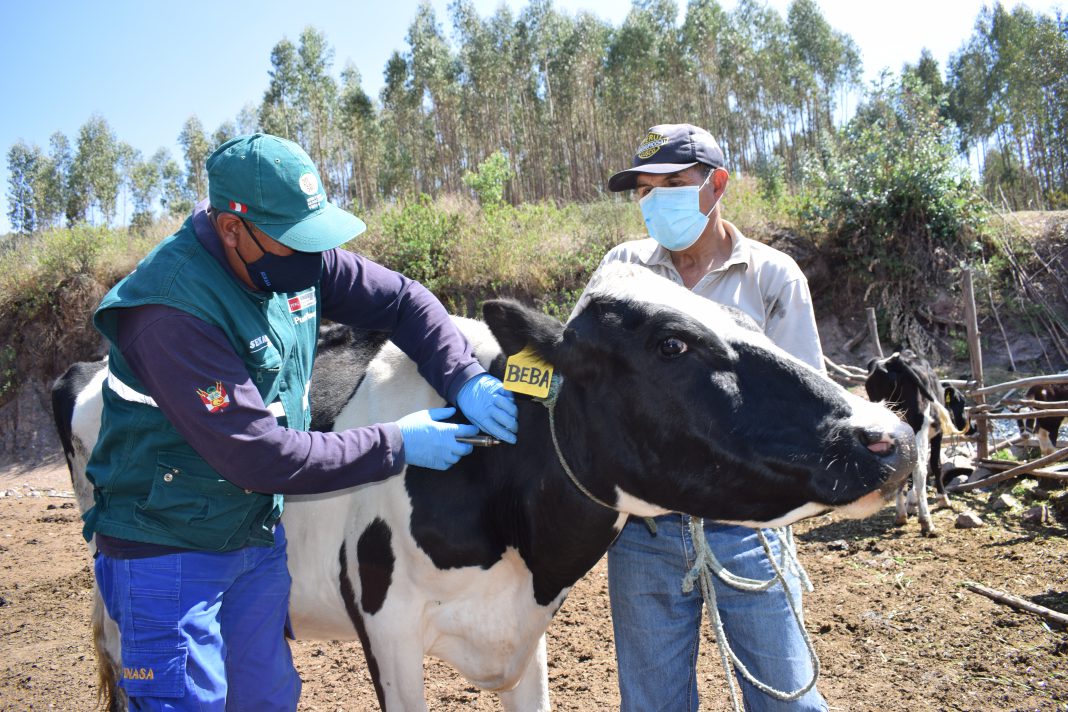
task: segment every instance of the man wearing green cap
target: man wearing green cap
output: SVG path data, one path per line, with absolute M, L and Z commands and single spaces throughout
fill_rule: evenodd
M 85 514 L 84 535 L 96 543 L 95 574 L 105 605 L 121 632 L 122 686 L 137 710 L 294 710 L 301 688 L 283 633 L 289 590 L 284 531 L 279 521 L 284 495 L 327 492 L 382 480 L 410 465 L 445 470 L 473 448 L 455 439 L 483 431 L 514 444 L 517 413 L 510 394 L 480 366 L 439 302 L 421 284 L 338 247 L 366 230 L 361 220 L 329 203 L 314 164 L 298 145 L 277 137 L 256 133 L 227 141 L 208 158 L 209 195 L 176 233 L 162 242 L 105 296 L 93 319 L 110 344 L 100 435 L 86 470 L 94 489 L 94 507 Z M 417 412 L 396 421 L 334 433 L 310 432 L 309 391 L 319 323 L 323 316 L 358 328 L 387 333 L 446 400 L 457 405 L 473 426 L 439 422 L 455 413 L 452 407 Z

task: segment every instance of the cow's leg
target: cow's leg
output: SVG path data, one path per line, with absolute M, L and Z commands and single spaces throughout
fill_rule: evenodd
M 1050 431 L 1043 427 L 1038 427 L 1037 432 L 1040 451 L 1041 455 L 1044 456 L 1052 454 L 1055 450 L 1055 439 L 1051 439 Z
M 926 536 L 935 536 L 936 534 L 930 515 L 927 499 L 927 490 L 926 485 L 931 446 L 930 431 L 932 424 L 931 405 L 924 411 L 924 420 L 920 430 L 916 433 L 917 459 L 913 474 L 913 487 L 917 497 L 918 515 L 922 533 Z
M 524 712 L 528 710 L 536 712 L 548 712 L 550 708 L 549 693 L 547 677 L 547 664 L 546 639 L 544 633 L 540 639 L 535 652 L 528 663 L 517 686 L 511 690 L 499 693 L 502 709 L 506 712 Z
M 898 526 L 904 526 L 907 522 L 907 494 L 908 484 L 907 481 L 898 488 L 895 499 L 896 509 L 895 519 L 894 523 Z
M 930 440 L 930 475 L 934 480 L 937 496 L 935 506 L 940 507 L 953 508 L 946 493 L 941 470 L 941 444 L 943 435 L 940 431 Z
M 383 712 L 424 712 L 428 710 L 425 698 L 424 685 L 422 636 L 419 630 L 406 627 L 390 628 L 386 626 L 376 626 L 372 623 L 368 627 L 370 646 L 365 645 L 365 654 L 369 656 L 373 654 L 378 664 L 378 682 L 381 692 Z M 414 609 L 410 614 L 415 615 Z

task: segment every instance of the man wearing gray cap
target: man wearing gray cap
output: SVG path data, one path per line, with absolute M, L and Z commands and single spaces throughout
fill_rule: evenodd
M 720 204 L 729 180 L 722 151 L 708 131 L 689 124 L 667 124 L 651 127 L 635 151 L 632 168 L 614 174 L 607 183 L 611 191 L 636 190 L 649 238 L 620 244 L 607 253 L 600 266 L 615 262 L 638 263 L 710 300 L 740 309 L 753 319 L 773 342 L 816 370 L 823 371 L 822 353 L 806 279 L 796 263 L 784 253 L 744 237 L 734 225 L 722 219 Z M 684 594 L 679 585 L 693 564 L 695 552 L 687 515 L 669 514 L 655 518 L 655 531 L 640 520 L 630 520 L 608 552 L 609 582 L 622 710 L 697 710 L 698 696 L 695 671 L 703 601 L 699 588 Z M 790 599 L 800 614 L 800 582 L 788 565 L 784 571 L 789 596 L 779 581 L 762 591 L 743 591 L 714 578 L 716 605 L 728 641 L 743 666 L 760 682 L 792 699 L 784 700 L 765 692 L 738 674 L 746 710 L 826 710 L 826 703 L 814 686 L 814 661 Z M 713 555 L 734 575 L 764 581 L 776 577 L 756 530 L 747 527 L 704 522 L 704 537 Z M 776 560 L 780 560 L 781 539 L 769 529 L 764 532 Z

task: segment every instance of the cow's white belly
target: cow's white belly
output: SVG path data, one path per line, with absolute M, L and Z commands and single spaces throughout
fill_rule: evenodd
M 336 496 L 287 497 L 284 519 L 288 541 L 288 561 L 292 578 L 290 616 L 297 639 L 354 639 L 358 636 L 341 594 L 339 553 L 344 538 L 348 560 L 347 575 L 359 603 L 362 589 L 354 554 L 359 536 L 376 517 L 389 524 L 395 565 L 382 609 L 362 615 L 372 647 L 391 644 L 398 638 L 420 642 L 421 653 L 446 661 L 473 683 L 490 690 L 507 690 L 517 685 L 553 615 L 569 591 L 565 589 L 546 607 L 534 601 L 532 575 L 516 550 L 511 548 L 491 568 L 468 567 L 440 570 L 412 538 L 407 527 L 412 510 L 400 476 L 378 484 L 350 490 Z
M 567 588 L 548 606 L 538 605 L 534 599 L 532 575 L 515 549 L 509 548 L 498 562 L 488 569 L 469 567 L 445 571 L 435 569 L 428 580 L 416 573 L 416 590 L 424 594 L 422 628 L 425 653 L 446 661 L 455 667 L 470 681 L 485 689 L 508 690 L 518 683 L 553 615 L 568 593 Z

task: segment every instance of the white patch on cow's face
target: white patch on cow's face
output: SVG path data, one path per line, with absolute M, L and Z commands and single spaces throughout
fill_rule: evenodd
M 849 427 L 869 429 L 877 428 L 887 433 L 892 432 L 901 422 L 899 417 L 882 403 L 874 403 L 843 390 L 843 396 L 848 402 L 852 411 L 849 420 Z
M 726 523 L 746 526 L 752 528 L 778 528 L 788 526 L 796 522 L 809 517 L 825 513 L 831 509 L 825 505 L 809 502 L 773 520 L 762 522 L 758 522 L 749 520 L 743 521 L 727 521 Z
M 615 507 L 618 510 L 625 513 L 643 517 L 653 517 L 668 513 L 672 510 L 665 509 L 657 505 L 647 502 L 625 492 L 617 486 L 616 491 L 617 497 Z
M 629 301 L 664 306 L 690 316 L 728 343 L 746 342 L 773 349 L 795 360 L 792 356 L 774 346 L 770 340 L 760 332 L 745 328 L 737 323 L 730 313 L 720 305 L 660 276 L 640 265 L 628 263 L 613 263 L 600 268 L 589 284 L 585 294 L 573 313 L 576 317 L 584 310 L 592 298 L 599 296 L 614 300 Z

